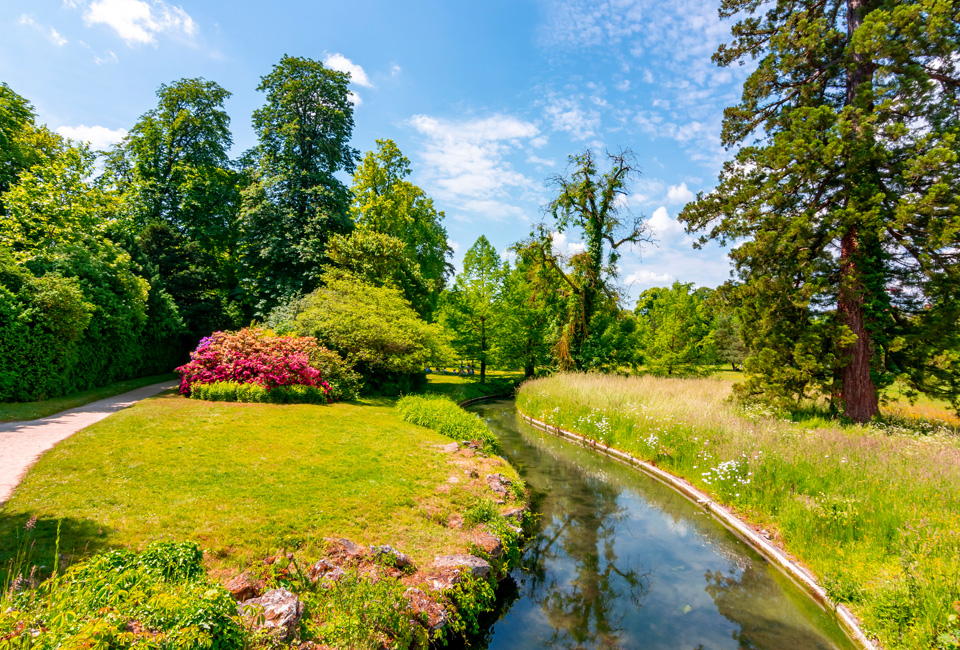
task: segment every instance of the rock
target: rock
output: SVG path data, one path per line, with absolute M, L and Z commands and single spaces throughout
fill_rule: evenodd
M 440 448 L 442 453 L 452 453 L 457 452 L 459 448 L 459 444 L 455 442 L 445 445 Z
M 502 516 L 510 520 L 520 523 L 523 521 L 524 514 L 527 512 L 528 508 L 525 506 L 509 508 L 506 512 L 502 513 Z
M 285 589 L 281 588 L 268 591 L 260 597 L 247 600 L 238 605 L 238 611 L 248 625 L 257 630 L 266 630 L 281 640 L 289 639 L 296 631 L 303 613 L 304 607 L 296 595 Z
M 420 589 L 410 588 L 404 593 L 409 603 L 411 612 L 418 617 L 421 623 L 432 633 L 445 627 L 448 621 L 446 610 Z
M 345 538 L 328 538 L 324 540 L 330 544 L 330 552 L 347 560 L 354 560 L 363 556 L 365 552 L 365 548 Z
M 245 601 L 259 596 L 265 583 L 261 580 L 255 580 L 246 572 L 242 572 L 227 582 L 225 586 L 235 600 L 239 602 Z
M 468 448 L 466 449 L 462 449 L 459 453 L 460 456 L 464 458 L 472 458 L 475 454 L 474 450 Z
M 473 450 L 478 451 L 482 450 L 483 446 L 483 442 L 479 440 L 473 440 L 468 443 L 468 447 Z
M 371 553 L 385 564 L 402 570 L 415 566 L 411 558 L 388 545 L 370 546 Z
M 462 516 L 456 513 L 449 516 L 447 522 L 447 526 L 452 529 L 462 529 L 464 521 Z
M 448 483 L 455 484 L 460 482 L 460 479 L 456 476 L 450 476 L 447 480 Z
M 491 559 L 497 559 L 503 555 L 504 549 L 501 540 L 496 536 L 486 530 L 482 530 L 474 536 L 474 542 L 476 546 L 485 552 Z
M 471 478 L 478 478 L 479 474 L 477 470 L 472 468 L 468 468 L 463 470 L 464 474 L 470 477 Z
M 511 485 L 511 481 L 501 474 L 497 473 L 485 476 L 486 483 L 490 486 L 493 491 L 501 495 L 506 495 L 508 491 L 508 487 Z
M 466 568 L 475 577 L 481 578 L 486 577 L 490 574 L 491 568 L 488 562 L 481 558 L 472 555 L 459 554 L 455 555 L 437 556 L 434 561 L 433 566 L 438 569 L 457 569 Z
M 311 581 L 316 582 L 322 580 L 327 580 L 332 582 L 336 582 L 343 576 L 344 572 L 342 568 L 325 559 L 322 559 L 308 569 L 308 577 Z

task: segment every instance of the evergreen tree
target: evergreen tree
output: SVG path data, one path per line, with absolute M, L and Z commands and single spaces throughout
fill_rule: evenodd
M 788 401 L 821 391 L 842 404 L 844 413 L 855 421 L 865 422 L 878 413 L 878 391 L 899 376 L 915 389 L 950 399 L 956 405 L 960 362 L 943 351 L 960 350 L 960 263 L 958 194 L 960 117 L 958 37 L 960 33 L 960 6 L 940 1 L 833 0 L 759 3 L 754 0 L 723 0 L 721 17 L 738 17 L 731 43 L 721 46 L 714 58 L 722 67 L 755 58 L 760 63 L 744 85 L 742 103 L 726 110 L 722 137 L 727 147 L 741 146 L 733 161 L 726 163 L 716 190 L 701 196 L 680 215 L 691 231 L 707 231 L 701 239 L 742 242 L 731 252 L 739 277 L 745 340 L 754 353 L 745 366 L 752 374 L 744 391 Z

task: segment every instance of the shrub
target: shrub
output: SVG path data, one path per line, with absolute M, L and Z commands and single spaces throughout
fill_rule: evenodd
M 196 350 L 191 353 L 191 361 L 177 369 L 181 376 L 180 393 L 189 396 L 196 385 L 220 383 L 225 385 L 214 389 L 210 394 L 222 399 L 233 394 L 233 401 L 268 401 L 251 398 L 259 395 L 254 388 L 243 393 L 252 399 L 241 399 L 240 391 L 231 384 L 259 386 L 268 392 L 279 387 L 311 387 L 329 397 L 331 390 L 329 385 L 322 377 L 320 371 L 310 365 L 310 355 L 317 350 L 316 340 L 309 337 L 279 336 L 261 328 L 247 328 L 236 332 L 217 332 L 201 340 Z M 295 395 L 298 391 L 286 391 L 290 395 Z
M 499 441 L 478 415 L 463 410 L 452 400 L 444 396 L 406 396 L 398 401 L 397 408 L 404 420 L 433 429 L 440 433 L 457 441 L 469 441 L 478 440 L 483 443 L 484 449 L 495 452 L 499 451 Z
M 275 387 L 269 389 L 258 384 L 243 384 L 236 382 L 227 381 L 204 384 L 200 383 L 192 385 L 191 398 L 209 401 L 288 404 L 298 403 L 327 404 L 330 400 L 330 391 L 320 386 L 289 385 Z

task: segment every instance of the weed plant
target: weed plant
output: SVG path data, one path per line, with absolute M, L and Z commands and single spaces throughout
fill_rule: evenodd
M 481 441 L 486 451 L 499 452 L 499 441 L 477 414 L 467 412 L 460 408 L 456 402 L 445 396 L 433 395 L 417 396 L 402 397 L 397 403 L 397 410 L 405 421 L 432 429 L 456 441 Z
M 834 600 L 847 603 L 862 620 L 864 629 L 888 648 L 947 648 L 954 603 L 960 596 L 960 439 L 950 426 L 917 426 L 892 418 L 873 425 L 843 425 L 823 417 L 806 417 L 797 422 L 765 407 L 738 405 L 731 400 L 729 383 L 708 379 L 668 379 L 567 374 L 531 381 L 522 387 L 517 400 L 519 411 L 653 463 L 693 484 L 764 528 L 813 570 Z

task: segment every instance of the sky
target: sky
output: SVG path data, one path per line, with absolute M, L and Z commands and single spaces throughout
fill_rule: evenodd
M 710 59 L 718 44 L 729 38 L 730 22 L 719 20 L 715 0 L 486 0 L 482 2 L 263 0 L 182 0 L 4 0 L 0 5 L 0 79 L 34 105 L 40 121 L 62 134 L 104 148 L 119 140 L 141 115 L 156 105 L 156 88 L 183 77 L 201 77 L 217 82 L 233 94 L 225 106 L 232 119 L 235 156 L 256 144 L 250 116 L 264 101 L 256 86 L 284 54 L 322 60 L 328 67 L 350 72 L 355 111 L 353 146 L 363 152 L 373 149 L 378 138 L 392 138 L 412 163 L 412 181 L 421 186 L 443 212 L 456 264 L 480 234 L 504 252 L 545 218 L 542 207 L 553 197 L 548 178 L 566 170 L 568 157 L 589 147 L 596 151 L 633 149 L 643 173 L 631 188 L 627 209 L 647 217 L 656 242 L 628 252 L 620 262 L 621 280 L 631 300 L 642 290 L 678 281 L 713 287 L 730 277 L 726 251 L 713 243 L 698 251 L 675 216 L 698 192 L 712 189 L 723 162 L 729 158 L 719 139 L 723 108 L 737 103 L 747 68 L 717 68 Z M 555 248 L 572 253 L 583 248 L 575 233 L 555 236 Z

